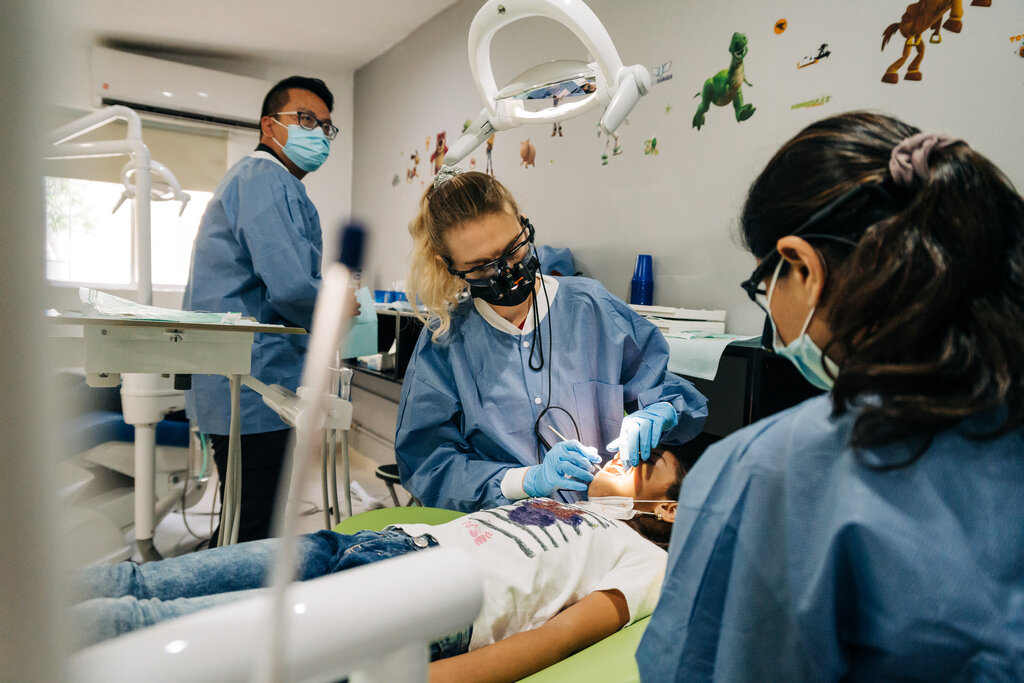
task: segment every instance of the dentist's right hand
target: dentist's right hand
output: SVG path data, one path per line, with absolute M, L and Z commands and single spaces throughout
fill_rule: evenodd
M 567 489 L 579 491 L 585 491 L 594 477 L 589 471 L 592 465 L 601 463 L 596 448 L 585 446 L 575 439 L 558 443 L 547 452 L 542 463 L 528 468 L 523 481 L 523 490 L 531 497 L 550 496 L 558 489 Z

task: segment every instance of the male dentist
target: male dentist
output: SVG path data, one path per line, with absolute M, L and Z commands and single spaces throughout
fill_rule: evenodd
M 232 167 L 219 184 L 203 216 L 194 245 L 182 309 L 222 312 L 239 312 L 262 323 L 310 328 L 315 300 L 321 280 L 322 233 L 318 213 L 300 180 L 323 165 L 339 129 L 332 124 L 333 95 L 322 80 L 294 75 L 275 84 L 264 98 L 260 118 L 261 139 L 255 150 Z M 241 502 L 238 541 L 266 539 L 289 436 L 288 426 L 250 388 L 241 388 Z M 195 375 L 187 399 L 188 413 L 212 449 L 221 483 L 225 482 L 230 415 L 230 388 L 225 377 Z M 257 333 L 253 344 L 251 374 L 262 382 L 297 389 L 308 339 L 306 335 Z

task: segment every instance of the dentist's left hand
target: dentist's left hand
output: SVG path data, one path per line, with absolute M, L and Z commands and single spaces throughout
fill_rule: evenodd
M 650 457 L 651 449 L 658 445 L 663 434 L 675 427 L 678 422 L 678 416 L 672 405 L 666 402 L 658 402 L 631 414 L 623 419 L 619 437 L 606 446 L 609 452 L 617 453 L 626 470 L 639 465 L 640 461 L 647 461 Z

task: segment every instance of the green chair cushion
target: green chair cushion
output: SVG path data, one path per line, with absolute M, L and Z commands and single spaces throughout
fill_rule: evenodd
M 520 683 L 564 683 L 574 681 L 585 681 L 589 683 L 635 683 L 639 681 L 639 673 L 635 658 L 635 654 L 650 617 L 645 617 L 587 648 L 545 669 L 523 679 Z
M 387 507 L 363 512 L 342 520 L 333 530 L 339 533 L 352 534 L 362 530 L 380 531 L 388 525 L 404 523 L 409 524 L 422 523 L 434 525 L 441 524 L 462 516 L 466 513 L 439 508 L 423 507 Z

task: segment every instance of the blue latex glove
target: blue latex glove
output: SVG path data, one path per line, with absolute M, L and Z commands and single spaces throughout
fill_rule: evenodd
M 638 466 L 641 460 L 646 461 L 650 458 L 651 449 L 658 445 L 663 433 L 671 430 L 678 422 L 678 414 L 669 402 L 658 402 L 624 417 L 620 430 L 620 436 L 605 447 L 610 452 L 617 453 L 626 470 Z
M 541 464 L 532 466 L 527 470 L 523 482 L 523 489 L 531 497 L 552 495 L 556 489 L 565 489 L 585 491 L 594 477 L 590 472 L 591 465 L 599 463 L 600 459 L 595 448 L 585 446 L 575 439 L 558 443 L 547 452 Z

